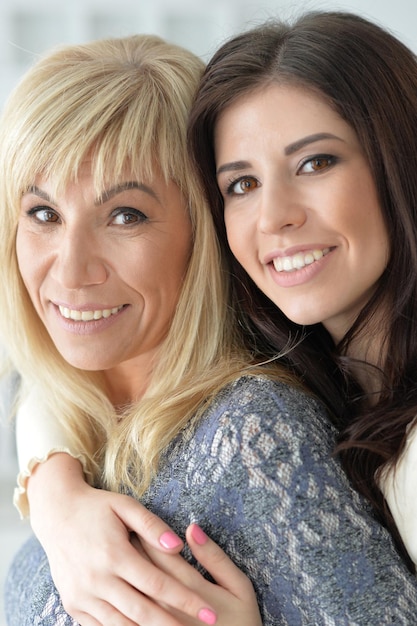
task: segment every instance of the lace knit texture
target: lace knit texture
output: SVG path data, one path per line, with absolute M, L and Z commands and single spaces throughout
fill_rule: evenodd
M 260 378 L 245 377 L 226 387 L 208 409 L 196 429 L 186 428 L 168 449 L 162 461 L 159 474 L 142 500 L 147 507 L 167 521 L 182 537 L 190 522 L 196 522 L 225 549 L 234 561 L 251 579 L 257 593 L 265 626 L 337 626 L 411 624 L 417 621 L 417 581 L 408 571 L 397 553 L 387 532 L 375 521 L 367 504 L 351 488 L 339 464 L 331 455 L 336 435 L 323 409 L 311 398 L 285 385 Z M 30 539 L 15 557 L 6 584 L 6 609 L 9 626 L 75 626 L 76 622 L 65 613 L 51 579 L 46 557 L 36 540 Z M 186 548 L 184 555 L 193 562 Z

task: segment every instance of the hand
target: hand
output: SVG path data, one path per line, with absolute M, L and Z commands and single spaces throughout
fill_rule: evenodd
M 164 571 L 183 583 L 192 591 L 196 592 L 206 600 L 206 605 L 214 607 L 217 617 L 216 626 L 263 626 L 254 589 L 250 581 L 233 563 L 220 547 L 207 537 L 200 527 L 194 524 L 187 529 L 187 542 L 195 558 L 211 575 L 217 584 L 213 584 L 206 579 L 180 555 L 165 555 L 143 541 L 141 546 L 137 540 L 133 542 L 139 550 L 145 550 L 154 563 Z M 197 626 L 200 622 L 179 611 L 165 607 L 171 614 L 176 616 L 183 626 Z M 143 626 L 151 626 L 151 622 L 143 622 Z M 215 621 L 209 621 L 210 615 L 206 614 L 209 624 Z
M 161 571 L 145 556 L 137 551 L 130 541 L 130 532 L 145 537 L 150 547 L 167 555 L 175 553 L 183 547 L 183 543 L 162 520 L 148 511 L 133 498 L 92 488 L 85 482 L 80 463 L 68 455 L 59 453 L 37 467 L 29 481 L 28 488 L 32 526 L 48 557 L 52 575 L 66 611 L 83 626 L 98 626 L 111 624 L 115 626 L 182 626 L 182 622 L 161 605 L 152 601 L 152 597 L 163 598 L 164 602 L 182 615 L 197 616 L 202 609 L 213 609 L 197 592 L 191 591 L 178 580 Z M 204 622 L 196 620 L 200 626 Z

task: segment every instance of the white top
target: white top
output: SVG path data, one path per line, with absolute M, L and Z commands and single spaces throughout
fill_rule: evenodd
M 46 411 L 41 397 L 33 390 L 17 412 L 16 425 L 17 451 L 19 469 L 17 480 L 17 486 L 14 492 L 14 503 L 22 517 L 27 517 L 29 513 L 29 505 L 26 490 L 27 481 L 36 465 L 46 461 L 52 454 L 64 451 L 80 461 L 85 468 L 85 460 L 82 454 L 73 450 L 66 432 L 62 425 L 51 415 Z
M 380 482 L 381 489 L 386 499 L 399 531 L 408 553 L 415 564 L 417 564 L 417 426 L 414 426 L 408 436 L 405 449 L 395 469 L 385 473 Z

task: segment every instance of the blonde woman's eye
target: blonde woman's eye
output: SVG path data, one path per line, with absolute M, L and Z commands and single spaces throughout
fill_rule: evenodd
M 36 206 L 27 211 L 27 215 L 36 219 L 37 221 L 48 224 L 52 223 L 56 223 L 60 221 L 59 215 L 52 209 L 50 207 Z
M 321 172 L 333 166 L 337 161 L 336 157 L 330 155 L 325 154 L 321 155 L 317 155 L 304 160 L 299 169 L 297 173 L 300 174 L 312 174 Z
M 125 226 L 136 225 L 144 222 L 148 219 L 146 215 L 140 211 L 136 209 L 130 208 L 120 208 L 113 212 L 112 219 L 112 224 Z
M 227 189 L 227 195 L 242 195 L 247 194 L 251 192 L 257 188 L 259 184 L 256 178 L 252 177 L 244 176 L 246 177 L 240 177 L 239 179 L 231 181 Z

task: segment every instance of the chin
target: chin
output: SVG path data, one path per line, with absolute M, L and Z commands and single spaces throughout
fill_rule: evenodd
M 92 357 L 91 353 L 87 355 L 78 355 L 61 353 L 62 358 L 71 366 L 76 369 L 93 372 L 102 370 L 108 368 L 108 363 L 100 360 L 96 356 Z
M 88 372 L 97 372 L 102 370 L 106 368 L 101 366 L 97 365 L 97 363 L 92 364 L 92 363 L 88 361 L 86 362 L 77 360 L 73 361 L 68 360 L 66 359 L 67 363 L 75 369 Z
M 281 309 L 285 316 L 292 322 L 298 325 L 303 326 L 308 326 L 317 324 L 322 322 L 322 317 L 312 315 L 311 312 L 301 311 L 292 312 L 290 311 L 286 312 L 285 310 Z

